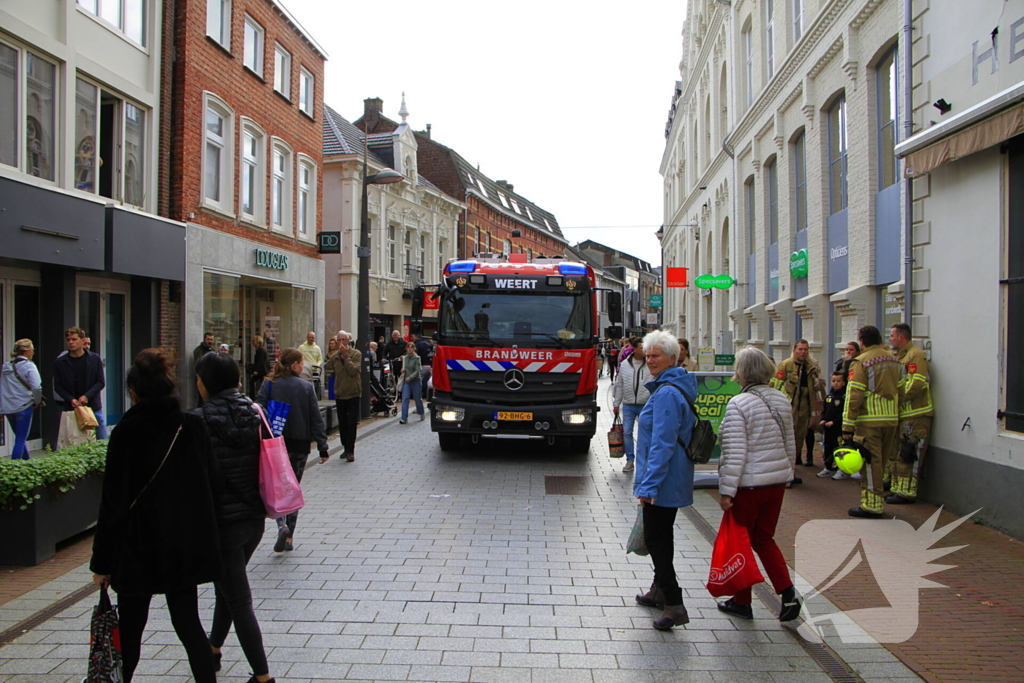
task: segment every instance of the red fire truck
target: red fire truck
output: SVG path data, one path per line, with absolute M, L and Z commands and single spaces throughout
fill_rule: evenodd
M 452 261 L 444 268 L 442 281 L 436 292 L 428 294 L 439 304 L 438 344 L 433 361 L 434 398 L 431 404 L 431 429 L 438 434 L 441 449 L 456 449 L 462 436 L 475 442 L 490 437 L 542 439 L 553 445 L 559 437 L 568 438 L 570 450 L 585 453 L 596 430 L 597 406 L 597 353 L 598 326 L 596 277 L 591 266 L 558 258 L 529 259 L 524 253 L 506 257 L 487 257 Z M 612 307 L 622 306 L 616 292 L 610 292 Z

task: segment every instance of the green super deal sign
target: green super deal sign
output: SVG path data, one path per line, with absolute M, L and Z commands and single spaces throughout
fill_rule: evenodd
M 739 384 L 731 379 L 733 373 L 697 373 L 698 389 L 698 396 L 695 402 L 698 415 L 703 419 L 709 420 L 717 434 L 725 414 L 726 407 L 731 398 L 739 394 L 742 388 Z M 712 458 L 720 458 L 720 445 L 716 445 Z

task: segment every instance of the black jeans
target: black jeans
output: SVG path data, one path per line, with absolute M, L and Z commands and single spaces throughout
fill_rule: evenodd
M 644 538 L 654 567 L 654 582 L 664 593 L 667 605 L 682 605 L 682 591 L 678 583 L 673 563 L 674 551 L 674 525 L 678 509 L 647 504 L 643 505 Z
M 216 679 L 210 643 L 199 619 L 197 589 L 195 585 L 168 592 L 165 596 L 173 627 L 187 654 L 192 673 L 196 683 L 215 683 Z M 140 658 L 142 638 L 148 618 L 148 613 L 152 595 L 119 595 L 118 602 L 124 678 L 124 683 L 130 683 Z
M 309 456 L 308 444 L 305 452 L 293 452 L 289 448 L 289 456 L 294 473 L 298 482 L 301 483 L 303 475 Z M 295 530 L 298 514 L 298 510 L 282 518 L 277 519 L 278 526 L 280 527 L 283 521 L 293 536 Z
M 222 647 L 233 622 L 237 637 L 254 675 L 266 675 L 269 671 L 260 627 L 253 610 L 252 596 L 247 574 L 247 564 L 263 537 L 266 521 L 261 518 L 227 523 L 220 528 L 221 551 L 224 563 L 224 573 L 221 581 L 215 583 L 216 600 L 209 645 L 218 649 Z
M 354 454 L 357 426 L 360 419 L 361 403 L 361 396 L 348 399 L 335 399 L 339 426 L 339 434 L 344 450 L 344 455 Z

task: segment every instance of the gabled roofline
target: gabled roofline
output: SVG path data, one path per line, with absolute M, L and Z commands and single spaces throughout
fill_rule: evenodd
M 320 55 L 324 60 L 328 60 L 329 57 L 326 51 L 298 21 L 284 5 L 281 0 L 270 0 L 271 4 L 274 5 L 295 28 L 310 44 Z

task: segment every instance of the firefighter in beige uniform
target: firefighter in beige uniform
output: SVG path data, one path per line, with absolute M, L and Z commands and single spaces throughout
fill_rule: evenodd
M 905 375 L 900 388 L 900 404 L 899 445 L 898 456 L 891 470 L 891 492 L 884 501 L 891 504 L 907 504 L 916 502 L 919 475 L 927 449 L 932 421 L 933 409 L 930 391 L 930 368 L 924 351 L 913 344 L 911 327 L 903 322 L 892 327 L 889 338 L 890 344 L 905 369 Z
M 859 331 L 859 340 L 864 351 L 851 362 L 842 427 L 844 439 L 856 441 L 866 462 L 861 482 L 861 504 L 847 511 L 851 517 L 880 518 L 884 508 L 883 472 L 885 463 L 894 458 L 898 447 L 898 427 L 899 423 L 898 404 L 903 373 L 903 365 L 882 343 L 881 333 L 875 326 L 864 326 Z
M 792 404 L 794 431 L 798 457 L 807 432 L 808 426 L 812 411 L 815 390 L 818 385 L 820 370 L 809 357 L 809 343 L 801 339 L 795 343 L 791 357 L 778 364 L 776 378 L 770 382 L 770 386 L 783 392 Z M 813 465 L 812 451 L 807 454 L 807 465 Z

